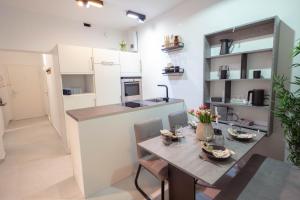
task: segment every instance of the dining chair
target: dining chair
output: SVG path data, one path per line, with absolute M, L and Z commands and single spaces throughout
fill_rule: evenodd
M 148 171 L 153 175 L 159 180 L 161 181 L 161 199 L 164 200 L 164 189 L 165 181 L 167 180 L 168 176 L 168 163 L 146 151 L 137 145 L 137 152 L 138 160 L 139 164 L 135 179 L 135 185 L 137 189 L 147 200 L 151 200 L 151 198 L 140 188 L 138 184 L 138 180 L 140 173 L 142 167 Z M 160 130 L 164 129 L 163 128 L 162 120 L 160 119 L 153 119 L 148 121 L 134 124 L 135 135 L 136 139 L 136 144 L 155 137 L 160 135 Z
M 176 126 L 178 125 L 179 126 L 184 127 L 188 126 L 188 119 L 187 112 L 185 111 L 177 111 L 179 112 L 175 112 L 168 115 L 169 122 L 170 128 L 173 132 L 174 131 Z

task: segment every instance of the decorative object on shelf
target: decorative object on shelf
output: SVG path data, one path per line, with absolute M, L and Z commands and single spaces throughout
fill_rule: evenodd
M 210 109 L 205 105 L 203 105 L 198 108 L 199 109 L 189 111 L 188 113 L 197 118 L 199 121 L 198 126 L 197 124 L 196 135 L 197 139 L 208 142 L 212 140 L 214 135 L 214 131 L 211 123 L 218 117 L 212 113 Z
M 210 97 L 210 101 L 213 102 L 223 102 L 223 97 Z
M 222 39 L 220 40 L 221 44 L 220 55 L 222 55 L 229 54 L 230 52 L 230 48 L 232 47 L 233 41 L 234 40 L 228 39 Z
M 227 65 L 221 65 L 223 66 L 219 66 L 219 73 L 218 76 L 219 74 L 219 79 L 228 79 L 229 75 L 229 66 Z
M 168 36 L 170 35 L 166 35 L 165 37 L 164 35 L 164 45 L 162 47 L 162 51 L 164 52 L 168 52 L 175 51 L 183 49 L 184 45 L 183 41 L 182 43 L 182 38 L 178 35 L 172 36 L 174 35 Z
M 120 45 L 120 50 L 122 51 L 126 51 L 127 49 L 127 44 L 125 40 L 122 40 L 119 45 Z
M 300 76 L 295 76 L 295 81 L 291 83 L 293 85 L 298 89 L 293 93 L 287 86 L 291 82 L 286 76 L 282 75 L 275 75 L 273 79 L 274 79 L 274 85 L 273 87 L 275 92 L 277 103 L 274 109 L 275 116 L 280 119 L 284 132 L 285 138 L 287 142 L 289 153 L 288 158 L 295 166 L 300 166 Z M 300 41 L 294 49 L 293 53 L 293 57 L 300 55 Z M 294 67 L 300 67 L 300 63 L 296 63 L 291 66 Z
M 250 102 L 250 96 L 252 93 L 251 100 L 251 104 L 254 106 L 266 106 L 264 105 L 265 97 L 265 90 L 263 89 L 256 89 L 248 91 L 247 101 Z
M 99 8 L 102 8 L 104 6 L 104 2 L 101 0 L 76 0 L 78 6 L 83 7 L 90 8 L 88 7 L 92 6 Z
M 173 66 L 173 64 L 172 63 L 168 63 L 167 68 L 166 66 L 163 70 L 163 73 L 161 74 L 168 75 L 174 75 L 174 74 L 178 75 L 182 75 L 184 73 L 184 69 L 179 66 Z
M 260 79 L 261 77 L 261 70 L 256 70 L 254 71 L 253 72 L 253 78 L 256 79 Z

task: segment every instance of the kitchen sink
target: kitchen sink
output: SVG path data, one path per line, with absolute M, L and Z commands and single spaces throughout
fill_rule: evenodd
M 160 102 L 166 102 L 166 99 L 162 98 L 155 98 L 153 99 L 149 99 L 145 101 L 147 101 L 159 103 Z

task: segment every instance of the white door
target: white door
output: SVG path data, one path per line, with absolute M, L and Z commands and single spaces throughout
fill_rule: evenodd
M 9 78 L 11 93 L 11 102 L 13 119 L 16 120 L 38 117 L 46 115 L 45 108 L 44 110 L 43 85 L 41 75 L 41 67 L 35 66 L 26 66 L 12 65 L 7 67 Z
M 100 49 L 93 49 L 93 56 L 94 62 L 95 64 L 112 65 L 118 65 L 120 63 L 119 56 L 119 51 L 114 50 Z
M 92 48 L 87 47 L 83 47 L 64 45 L 59 45 L 58 48 L 60 70 L 62 74 L 89 74 L 93 73 L 93 66 L 92 59 L 93 61 L 92 52 L 93 52 Z
M 120 52 L 120 56 L 121 74 L 123 76 L 141 76 L 141 68 L 139 55 L 138 53 L 128 52 Z
M 95 67 L 95 73 L 96 95 L 96 100 L 97 106 L 107 105 L 112 104 L 116 104 L 121 102 L 121 92 L 120 71 L 120 65 L 106 65 L 96 64 Z

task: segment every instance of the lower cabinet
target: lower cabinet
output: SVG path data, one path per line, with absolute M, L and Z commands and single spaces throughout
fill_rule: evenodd
M 69 110 L 84 108 L 90 107 L 94 107 L 96 104 L 96 97 L 95 93 L 86 93 L 88 94 L 83 94 L 67 95 L 63 96 L 64 100 L 64 108 L 66 111 Z

